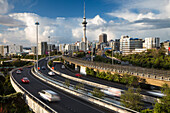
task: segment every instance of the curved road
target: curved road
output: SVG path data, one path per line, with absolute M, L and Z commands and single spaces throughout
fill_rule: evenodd
M 104 80 L 90 76 L 84 76 L 80 78 L 82 79 L 93 82 L 98 83 L 104 85 L 105 85 L 116 88 L 124 90 L 125 90 L 129 89 L 125 86 L 127 85 L 125 85 L 118 83 L 113 82 Z M 62 64 L 63 63 L 55 63 L 57 64 L 53 67 L 55 67 L 54 69 L 60 72 L 68 75 L 71 76 L 75 77 L 75 73 L 72 72 L 67 69 L 63 69 L 61 68 Z M 150 93 L 147 92 L 147 90 L 143 89 L 141 90 L 141 94 L 154 97 L 158 98 L 156 97 L 161 98 L 157 95 L 154 95 Z M 46 60 L 42 60 L 40 61 L 40 65 L 44 66 L 42 65 L 46 66 L 47 62 Z M 48 68 L 47 71 L 50 71 Z
M 51 103 L 47 102 L 45 103 L 49 105 L 49 106 L 55 110 L 60 113 L 93 113 L 100 113 L 111 112 L 109 111 L 108 111 L 99 107 L 99 106 L 94 105 L 82 100 L 77 98 L 78 97 L 72 96 L 62 91 L 50 86 L 38 79 L 34 77 L 31 73 L 31 68 L 23 68 L 23 70 L 21 74 L 16 74 L 16 72 L 15 70 L 12 74 L 15 80 L 20 84 L 28 91 L 36 97 L 40 99 L 45 102 L 45 101 L 41 99 L 38 93 L 40 91 L 44 89 L 49 89 L 54 91 L 58 93 L 61 99 L 61 101 L 59 102 L 55 102 Z M 21 81 L 22 77 L 29 77 L 27 78 L 31 81 L 30 82 L 29 84 L 23 84 Z

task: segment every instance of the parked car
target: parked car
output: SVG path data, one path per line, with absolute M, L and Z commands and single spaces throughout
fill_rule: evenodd
M 47 73 L 49 74 L 47 75 L 51 75 L 51 76 L 55 75 L 55 73 L 51 71 Z
M 78 73 L 76 74 L 75 75 L 75 76 L 80 77 L 81 77 L 83 76 L 79 73 Z
M 21 79 L 22 83 L 29 83 L 30 82 L 28 78 L 26 77 L 24 77 Z
M 21 70 L 17 70 L 16 72 L 17 74 L 21 74 Z
M 51 90 L 42 90 L 39 92 L 38 93 L 42 99 L 43 99 L 50 102 L 55 101 L 60 101 L 60 96 L 55 92 Z
M 45 70 L 46 69 L 45 66 L 42 66 L 42 70 Z

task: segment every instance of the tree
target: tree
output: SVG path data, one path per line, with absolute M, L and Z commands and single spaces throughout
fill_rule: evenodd
M 140 111 L 142 107 L 141 104 L 141 98 L 142 98 L 140 94 L 140 90 L 139 87 L 136 91 L 136 93 L 133 88 L 134 87 L 129 87 L 127 91 L 125 91 L 125 93 L 121 95 L 121 101 L 122 105 L 128 108 L 138 111 Z
M 170 86 L 169 88 L 168 84 L 164 84 L 162 87 L 162 90 L 161 91 L 165 96 L 162 97 L 162 99 L 160 99 L 160 103 L 157 102 L 155 105 L 154 109 L 154 113 L 170 113 Z
M 114 76 L 114 81 L 116 82 L 120 82 L 120 75 L 117 73 L 115 73 Z
M 139 77 L 131 75 L 128 79 L 128 85 L 133 86 L 137 86 L 139 82 Z
M 64 83 L 64 86 L 65 84 L 68 88 L 70 86 L 70 82 L 67 78 Z
M 94 88 L 92 92 L 91 90 L 92 95 L 96 97 L 101 98 L 104 96 L 104 93 L 99 90 L 100 89 Z

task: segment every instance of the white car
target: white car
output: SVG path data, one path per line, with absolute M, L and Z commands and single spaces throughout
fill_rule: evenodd
M 47 62 L 48 58 L 48 57 L 46 57 L 45 59 Z
M 49 74 L 47 75 L 51 75 L 51 76 L 55 75 L 55 73 L 51 71 L 47 73 Z
M 17 74 L 21 74 L 21 71 L 19 70 L 16 71 Z
M 65 67 L 63 64 L 61 68 L 64 69 Z
M 55 92 L 51 90 L 43 90 L 39 92 L 38 92 L 41 98 L 50 102 L 55 101 L 60 101 L 60 99 L 59 95 Z

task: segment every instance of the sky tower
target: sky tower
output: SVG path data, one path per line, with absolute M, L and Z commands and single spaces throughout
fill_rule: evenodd
M 82 25 L 83 23 L 83 33 L 84 31 L 83 35 L 82 42 L 85 42 L 85 52 L 87 49 L 87 43 L 86 30 L 86 23 L 87 25 L 85 14 L 85 0 L 84 1 L 84 15 Z

